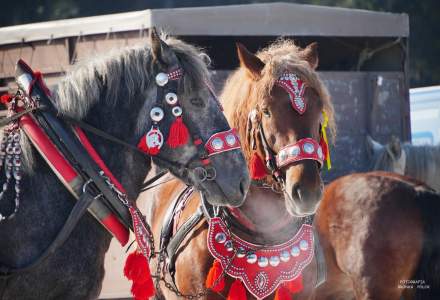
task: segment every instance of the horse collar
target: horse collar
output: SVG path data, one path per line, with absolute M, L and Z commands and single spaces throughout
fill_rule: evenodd
M 212 256 L 220 262 L 225 273 L 234 278 L 240 279 L 244 284 L 250 293 L 259 299 L 263 299 L 273 293 L 283 282 L 296 280 L 300 278 L 303 270 L 307 267 L 312 260 L 314 255 L 314 237 L 312 225 L 303 224 L 295 236 L 288 241 L 279 245 L 271 246 L 265 246 L 257 245 L 247 242 L 230 232 L 228 228 L 221 218 L 215 217 L 209 220 L 209 226 L 207 240 L 208 248 Z

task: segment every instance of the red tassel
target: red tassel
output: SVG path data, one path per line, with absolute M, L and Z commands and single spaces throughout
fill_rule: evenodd
M 189 133 L 188 129 L 184 123 L 182 117 L 180 116 L 175 119 L 175 120 L 171 125 L 169 135 L 167 141 L 168 146 L 171 148 L 176 148 L 185 145 L 188 141 L 189 137 Z
M 0 102 L 5 105 L 9 103 L 9 101 L 10 103 L 13 97 L 9 94 L 7 93 L 3 95 L 0 98 Z
M 282 285 L 277 289 L 277 290 L 275 294 L 274 300 L 290 300 L 292 299 L 291 294 L 288 288 L 287 288 Z
M 155 295 L 154 284 L 151 275 L 147 259 L 142 253 L 136 251 L 127 256 L 126 263 L 124 269 L 124 274 L 128 279 L 133 281 L 131 291 L 135 299 L 136 300 L 146 300 Z
M 303 290 L 303 286 L 302 275 L 299 275 L 297 278 L 291 281 L 285 282 L 284 285 L 290 292 L 291 293 L 293 294 L 301 292 Z
M 218 260 L 214 260 L 214 262 L 208 273 L 205 283 L 206 288 L 209 288 L 216 292 L 220 292 L 224 289 L 225 285 L 225 280 L 223 275 L 220 279 L 218 279 L 222 274 L 223 270 L 221 264 Z
M 266 168 L 262 159 L 258 154 L 257 152 L 254 152 L 252 156 L 249 165 L 251 179 L 258 180 L 262 179 L 267 176 L 267 173 Z
M 236 279 L 231 286 L 227 299 L 228 300 L 245 300 L 247 299 L 246 290 L 241 281 L 242 280 Z

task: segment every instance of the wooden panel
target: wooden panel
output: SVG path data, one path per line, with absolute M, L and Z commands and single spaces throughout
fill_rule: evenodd
M 64 39 L 53 41 L 49 44 L 46 42 L 38 42 L 30 44 L 18 45 L 17 44 L 13 45 L 4 46 L 0 48 L 0 78 L 14 77 L 16 63 L 20 58 L 27 62 L 34 70 L 38 70 L 44 73 L 50 73 L 61 72 L 67 68 L 69 63 L 67 46 L 66 41 Z

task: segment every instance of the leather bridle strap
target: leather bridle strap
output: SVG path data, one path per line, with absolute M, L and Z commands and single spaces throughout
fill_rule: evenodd
M 46 259 L 55 252 L 58 248 L 62 246 L 76 226 L 79 221 L 93 201 L 102 196 L 102 193 L 96 196 L 92 196 L 88 191 L 85 191 L 78 200 L 73 208 L 70 213 L 66 221 L 63 226 L 60 230 L 55 238 L 51 243 L 42 253 L 38 258 L 28 265 L 21 267 L 10 267 L 0 263 L 0 277 L 7 277 L 21 273 L 31 271 L 39 265 Z

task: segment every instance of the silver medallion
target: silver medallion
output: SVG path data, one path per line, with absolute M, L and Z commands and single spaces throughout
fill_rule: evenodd
M 308 241 L 304 240 L 301 240 L 299 246 L 301 250 L 305 251 L 309 248 L 309 244 Z
M 300 248 L 296 246 L 295 246 L 293 247 L 292 247 L 291 251 L 291 255 L 294 257 L 296 257 L 300 255 Z
M 246 253 L 245 249 L 242 247 L 238 247 L 236 255 L 238 258 L 242 258 L 245 257 Z
M 230 252 L 234 250 L 233 243 L 231 240 L 229 240 L 225 242 L 225 247 L 228 252 Z
M 236 144 L 236 139 L 235 135 L 231 134 L 228 134 L 226 137 L 226 143 L 230 146 L 232 146 Z
M 178 98 L 176 94 L 171 92 L 169 93 L 167 93 L 165 97 L 166 102 L 170 105 L 173 105 L 177 103 L 178 102 Z
M 280 258 L 277 256 L 273 256 L 269 258 L 269 264 L 274 267 L 278 266 L 280 262 Z
M 182 115 L 182 108 L 180 106 L 176 106 L 172 108 L 172 114 L 176 117 L 178 117 Z
M 225 242 L 226 240 L 226 236 L 225 234 L 221 232 L 222 233 L 217 233 L 215 237 L 215 240 L 216 242 L 221 244 Z
M 212 148 L 216 150 L 220 150 L 224 147 L 224 143 L 223 143 L 222 139 L 218 138 L 214 138 L 211 142 L 211 144 Z
M 246 257 L 248 263 L 250 264 L 254 264 L 257 260 L 257 256 L 256 254 L 252 252 L 248 252 L 247 256 Z
M 168 79 L 169 79 L 167 74 L 165 73 L 158 73 L 155 78 L 156 82 L 157 85 L 160 86 L 164 86 L 168 83 Z
M 286 262 L 288 262 L 290 259 L 290 255 L 288 251 L 287 250 L 283 250 L 280 254 L 280 257 L 281 261 Z
M 268 266 L 269 262 L 268 258 L 263 256 L 264 257 L 259 257 L 258 260 L 258 266 L 263 268 L 264 267 Z
M 150 116 L 151 118 L 154 122 L 158 122 L 162 120 L 164 116 L 164 114 L 163 110 L 159 107 L 153 107 L 150 112 Z
M 315 150 L 314 145 L 312 143 L 306 142 L 303 146 L 303 150 L 308 154 L 312 154 Z

